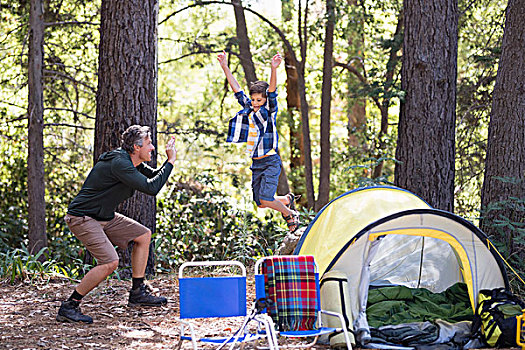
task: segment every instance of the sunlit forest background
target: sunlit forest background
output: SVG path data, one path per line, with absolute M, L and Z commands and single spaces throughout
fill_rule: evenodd
M 231 70 L 243 87 L 247 87 L 246 75 L 241 63 L 235 13 L 231 4 L 171 0 L 158 3 L 157 165 L 165 160 L 164 145 L 172 134 L 177 139 L 178 159 L 169 181 L 156 199 L 157 206 L 154 239 L 156 273 L 171 272 L 184 261 L 200 259 L 238 259 L 246 261 L 275 252 L 288 230 L 279 213 L 256 207 L 251 198 L 249 161 L 242 146 L 225 143 L 228 121 L 239 107 L 216 59 L 218 52 L 227 51 Z M 91 264 L 82 245 L 69 231 L 63 219 L 68 205 L 78 192 L 94 161 L 99 54 L 101 1 L 44 0 L 43 139 L 44 149 L 46 248 L 36 257 L 30 246 L 28 215 L 28 113 L 29 1 L 1 0 L 0 63 L 0 276 L 12 278 L 41 273 L 55 273 L 77 278 L 90 268 Z M 393 185 L 400 109 L 405 93 L 401 88 L 401 60 L 403 52 L 403 1 L 348 0 L 335 2 L 329 123 L 329 200 L 360 186 Z M 326 10 L 325 1 L 244 0 L 243 5 L 253 64 L 258 80 L 269 80 L 271 56 L 279 52 L 287 59 L 278 69 L 279 143 L 288 189 L 302 195 L 299 205 L 303 222 L 308 223 L 327 201 L 309 202 L 302 145 L 301 112 L 290 100 L 290 56 L 280 34 L 285 36 L 304 66 L 304 92 L 308 105 L 313 189 L 321 196 L 321 141 L 326 132 L 321 126 Z M 455 213 L 479 225 L 486 150 L 493 92 L 501 50 L 507 0 L 459 0 L 458 19 L 455 139 L 455 172 L 451 207 Z M 488 232 L 505 258 L 523 274 L 524 229 L 521 222 L 512 222 L 512 239 Z M 523 200 L 517 196 L 518 209 L 523 211 Z

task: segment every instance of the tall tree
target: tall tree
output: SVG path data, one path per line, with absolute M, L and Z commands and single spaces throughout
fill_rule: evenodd
M 283 44 L 284 56 L 284 66 L 286 74 L 286 113 L 289 132 L 290 162 L 290 168 L 291 172 L 290 181 L 292 185 L 294 193 L 302 195 L 300 202 L 305 205 L 307 198 L 304 183 L 304 164 L 303 139 L 301 131 L 301 121 L 299 113 L 300 109 L 300 94 L 298 88 L 298 75 L 297 68 L 292 58 L 292 54 L 289 48 Z M 293 20 L 294 3 L 290 1 L 281 1 L 281 14 L 283 23 L 287 23 Z M 289 27 L 285 26 L 283 29 L 283 33 L 290 36 Z
M 45 208 L 44 156 L 43 133 L 44 124 L 43 115 L 44 108 L 43 103 L 43 87 L 44 25 L 43 0 L 31 0 L 30 7 L 30 28 L 28 74 L 28 165 L 28 219 L 29 225 L 28 248 L 32 254 L 39 252 L 43 247 L 47 247 Z
M 513 238 L 523 226 L 523 203 L 525 196 L 525 43 L 525 0 L 509 0 L 506 12 L 506 19 L 501 52 L 496 80 L 493 92 L 485 165 L 484 181 L 481 194 L 482 214 L 481 228 L 487 233 L 505 242 L 509 253 L 517 251 L 514 245 Z
M 348 36 L 347 40 L 348 44 L 347 51 L 348 56 L 352 58 L 349 64 L 356 72 L 363 76 L 365 72 L 363 52 L 365 45 L 363 32 L 364 28 L 363 14 L 359 12 L 358 0 L 347 0 L 347 12 L 349 16 L 345 32 Z M 366 126 L 366 99 L 362 97 L 358 97 L 350 93 L 347 95 L 347 115 L 348 121 L 347 125 L 349 141 L 349 147 L 354 148 L 362 148 L 363 133 Z M 358 78 L 353 74 L 349 74 L 348 79 L 348 91 L 351 92 L 356 90 L 361 83 Z
M 320 144 L 321 148 L 320 161 L 319 189 L 318 197 L 315 203 L 315 210 L 319 210 L 329 201 L 330 187 L 330 171 L 331 167 L 330 160 L 330 124 L 332 91 L 333 50 L 334 44 L 335 10 L 335 4 L 334 0 L 326 0 L 326 18 L 323 63 L 323 74 L 321 102 L 320 131 Z
M 458 21 L 457 0 L 444 0 L 440 1 L 426 0 L 421 1 L 411 0 L 404 0 L 404 35 L 401 82 L 405 97 L 401 104 L 398 131 L 398 142 L 396 152 L 395 181 L 396 185 L 416 193 L 434 207 L 453 212 L 455 161 L 455 127 Z
M 380 158 L 385 155 L 387 144 L 386 140 L 388 136 L 389 108 L 395 95 L 395 87 L 396 77 L 398 73 L 398 63 L 400 60 L 399 52 L 401 49 L 403 41 L 403 13 L 401 10 L 398 16 L 395 32 L 392 38 L 383 42 L 383 46 L 388 50 L 388 59 L 386 63 L 385 70 L 381 84 L 382 90 L 378 97 L 377 92 L 371 93 L 372 91 L 377 89 L 367 76 L 365 68 L 362 62 L 362 48 L 365 39 L 357 37 L 357 40 L 349 40 L 349 47 L 356 52 L 352 57 L 349 63 L 335 62 L 335 66 L 344 68 L 351 73 L 349 80 L 350 91 L 354 90 L 361 85 L 379 110 L 381 116 L 380 129 L 373 146 L 371 156 L 378 160 L 372 172 L 372 178 L 377 178 L 383 175 L 383 169 L 384 161 Z M 366 120 L 366 100 L 362 98 L 357 98 L 351 95 L 350 99 L 356 101 L 349 104 L 348 115 L 349 143 L 350 147 L 355 147 L 359 145 L 358 134 L 364 132 Z M 360 28 L 365 24 L 359 23 Z M 359 18 L 356 14 L 353 18 Z M 357 5 L 355 2 L 350 5 Z
M 242 6 L 241 0 L 232 0 L 235 15 L 236 25 L 236 34 L 239 47 L 239 59 L 244 71 L 246 80 L 248 86 L 252 83 L 258 80 L 257 78 L 250 48 L 250 44 L 246 22 L 244 10 Z
M 141 0 L 120 1 L 102 0 L 101 15 L 97 104 L 95 130 L 94 161 L 104 152 L 120 146 L 120 136 L 127 127 L 135 124 L 146 125 L 151 128 L 153 145 L 157 148 L 156 126 L 157 116 L 157 38 L 158 0 Z M 123 214 L 138 221 L 147 227 L 154 233 L 156 212 L 155 198 L 136 191 L 134 196 L 122 204 L 119 209 Z M 154 273 L 154 253 L 151 245 L 146 274 Z M 148 165 L 156 167 L 156 156 Z

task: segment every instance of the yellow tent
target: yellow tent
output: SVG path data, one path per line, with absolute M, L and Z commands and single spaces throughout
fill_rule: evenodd
M 464 282 L 467 286 L 471 303 L 474 310 L 480 289 L 509 288 L 503 262 L 484 233 L 471 223 L 449 212 L 433 209 L 424 201 L 410 192 L 396 187 L 380 186 L 358 189 L 344 194 L 333 200 L 320 211 L 303 234 L 294 253 L 304 255 L 313 255 L 318 263 L 321 275 L 330 272 L 346 276 L 354 329 L 365 336 L 370 333 L 365 313 L 369 287 L 400 285 L 412 288 L 425 288 L 433 292 L 441 292 L 458 282 Z

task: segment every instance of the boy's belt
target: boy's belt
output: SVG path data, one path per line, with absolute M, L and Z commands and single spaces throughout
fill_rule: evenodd
M 272 150 L 271 150 L 266 154 L 262 156 L 259 157 L 255 157 L 251 159 L 258 160 L 272 155 L 277 154 L 273 148 Z

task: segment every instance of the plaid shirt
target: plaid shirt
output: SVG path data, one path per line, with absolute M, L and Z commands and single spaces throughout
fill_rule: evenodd
M 254 112 L 250 100 L 242 90 L 234 94 L 239 103 L 243 108 L 229 121 L 229 125 L 227 138 L 227 142 L 233 142 L 238 143 L 247 141 L 249 128 L 249 115 L 252 113 L 254 124 L 258 135 L 251 156 L 253 158 L 261 157 L 269 152 L 273 149 L 277 152 L 278 148 L 278 137 L 276 125 L 276 118 L 278 109 L 277 104 L 277 92 L 267 92 L 267 97 L 266 104 L 260 107 L 258 111 Z

